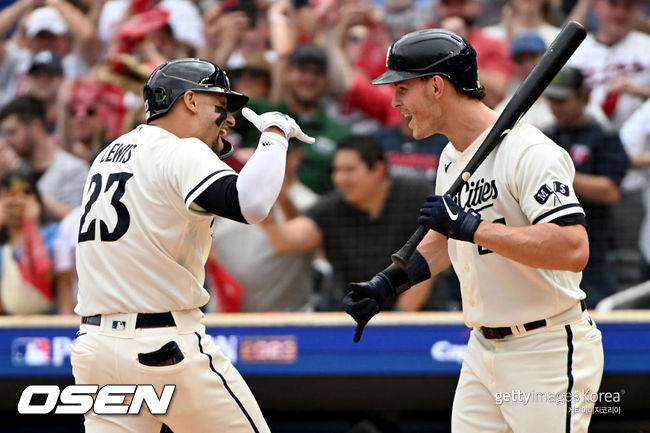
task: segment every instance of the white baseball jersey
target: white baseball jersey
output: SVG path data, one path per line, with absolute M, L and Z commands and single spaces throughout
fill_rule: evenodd
M 236 174 L 205 143 L 195 138 L 180 139 L 171 133 L 153 125 L 142 125 L 115 140 L 93 162 L 84 191 L 81 222 L 76 258 L 79 281 L 78 304 L 74 311 L 81 316 L 103 314 L 137 312 L 160 312 L 186 310 L 200 307 L 208 301 L 209 293 L 203 288 L 204 276 L 204 264 L 210 250 L 213 215 L 191 208 L 192 202 L 213 182 L 221 177 Z
M 479 167 L 455 199 L 465 210 L 472 208 L 480 213 L 483 220 L 503 223 L 509 226 L 521 226 L 546 223 L 563 216 L 584 212 L 573 191 L 574 167 L 569 154 L 528 123 L 520 121 Z M 448 239 L 448 250 L 453 266 L 460 280 L 465 323 L 470 327 L 485 326 L 495 327 L 510 326 L 550 317 L 569 309 L 586 296 L 579 288 L 581 273 L 533 268 L 506 258 L 472 243 Z M 488 134 L 488 128 L 463 152 L 459 152 L 449 143 L 442 153 L 436 183 L 436 194 L 443 194 L 452 184 Z
M 567 62 L 567 65 L 581 69 L 585 77 L 585 84 L 592 89 L 590 96 L 590 102 L 603 106 L 605 111 L 612 110 L 611 119 L 614 126 L 619 129 L 623 122 L 643 103 L 644 99 L 640 97 L 627 94 L 609 94 L 612 82 L 619 77 L 626 77 L 646 87 L 650 87 L 650 36 L 640 32 L 632 31 L 624 38 L 615 44 L 608 46 L 598 42 L 592 34 L 588 34 L 585 40 Z

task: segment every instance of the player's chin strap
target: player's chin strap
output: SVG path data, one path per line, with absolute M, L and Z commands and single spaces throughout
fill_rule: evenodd
M 222 160 L 226 159 L 234 153 L 234 148 L 232 144 L 227 140 L 223 137 L 220 137 L 222 144 L 223 142 L 223 147 L 221 151 L 219 152 L 218 157 Z

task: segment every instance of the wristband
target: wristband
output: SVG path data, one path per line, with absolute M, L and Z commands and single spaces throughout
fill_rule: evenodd
M 287 138 L 277 133 L 271 132 L 263 132 L 260 137 L 259 144 L 264 147 L 269 146 L 276 145 L 280 145 L 286 150 L 288 147 L 288 142 Z
M 408 262 L 406 269 L 403 269 L 394 264 L 392 264 L 381 272 L 379 275 L 384 277 L 390 284 L 394 292 L 393 295 L 396 296 L 407 290 L 411 287 L 431 277 L 429 266 L 425 258 L 416 249 Z
M 431 276 L 430 269 L 428 263 L 418 250 L 416 249 L 409 260 L 406 267 L 405 272 L 407 274 L 410 287 L 430 278 Z
M 392 264 L 378 274 L 380 277 L 384 277 L 389 283 L 393 292 L 392 295 L 396 296 L 406 290 L 410 287 L 408 276 L 404 269 L 401 268 L 394 264 Z

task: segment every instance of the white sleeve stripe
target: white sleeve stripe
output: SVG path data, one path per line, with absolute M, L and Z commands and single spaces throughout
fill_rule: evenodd
M 550 210 L 537 217 L 531 224 L 537 224 L 546 223 L 560 216 L 568 215 L 569 214 L 580 213 L 584 214 L 584 211 L 579 203 L 573 203 L 569 204 L 566 204 Z M 579 208 L 577 209 L 571 209 L 573 208 Z
M 185 202 L 187 206 L 188 205 L 194 200 L 193 194 L 203 185 L 209 180 L 218 174 L 224 172 L 231 172 L 235 174 L 234 170 L 228 169 L 221 169 L 223 170 L 218 170 L 214 172 L 207 176 L 202 180 L 189 192 L 185 198 Z

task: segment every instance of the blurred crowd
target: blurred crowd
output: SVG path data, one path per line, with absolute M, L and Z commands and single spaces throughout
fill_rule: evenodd
M 433 188 L 440 154 L 448 141 L 443 135 L 414 140 L 403 116 L 392 105 L 392 88 L 368 83 L 385 70 L 385 55 L 390 42 L 411 31 L 433 27 L 447 28 L 465 37 L 477 50 L 480 78 L 487 91 L 486 104 L 500 112 L 569 19 L 582 23 L 590 33 L 584 42 L 525 117 L 569 152 L 577 169 L 574 186 L 586 212 L 591 252 L 582 283 L 589 306 L 650 280 L 650 8 L 650 3 L 640 0 L 47 0 L 0 1 L 0 306 L 0 314 L 72 314 L 76 298 L 75 248 L 79 232 L 80 204 L 89 164 L 108 143 L 145 120 L 141 86 L 156 66 L 173 57 L 201 57 L 226 68 L 233 89 L 252 97 L 249 106 L 258 113 L 275 110 L 291 114 L 315 143 L 290 142 L 284 186 L 272 213 L 262 224 L 249 226 L 216 217 L 213 248 L 206 266 L 206 286 L 213 295 L 206 312 L 319 311 L 340 310 L 347 281 L 364 281 L 389 264 L 390 258 L 417 226 L 418 208 Z M 400 311 L 461 309 L 458 282 L 452 269 L 402 294 L 391 307 Z M 226 162 L 239 171 L 255 147 L 260 133 L 240 115 L 229 137 L 237 150 Z

